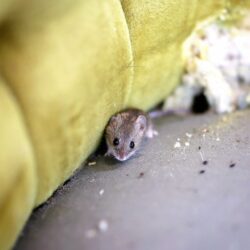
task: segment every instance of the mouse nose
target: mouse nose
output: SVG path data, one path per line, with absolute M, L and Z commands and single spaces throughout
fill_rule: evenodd
M 123 149 L 121 149 L 119 153 L 120 158 L 123 159 L 125 156 L 125 150 Z

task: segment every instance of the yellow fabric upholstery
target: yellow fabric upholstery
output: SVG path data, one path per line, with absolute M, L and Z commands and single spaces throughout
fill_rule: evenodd
M 36 168 L 34 160 L 34 156 L 28 134 L 25 127 L 25 123 L 16 100 L 11 93 L 1 78 L 0 81 L 0 112 L 1 116 L 0 129 L 0 180 L 1 184 L 0 197 L 0 249 L 6 249 L 13 243 L 18 233 L 22 228 L 33 207 L 36 194 L 37 185 L 36 180 Z
M 126 107 L 131 106 L 147 109 L 168 95 L 177 83 L 182 69 L 182 44 L 197 23 L 210 16 L 218 14 L 225 6 L 225 0 L 208 0 L 204 1 L 194 0 L 153 0 L 149 1 L 139 0 L 88 0 L 45 0 L 41 1 L 21 0 L 0 0 L 0 162 L 0 180 L 1 184 L 0 197 L 0 249 L 10 249 L 33 208 L 46 200 L 60 184 L 64 182 L 97 146 L 105 125 L 112 114 Z

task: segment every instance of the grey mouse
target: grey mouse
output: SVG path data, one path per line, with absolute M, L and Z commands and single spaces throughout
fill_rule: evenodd
M 105 138 L 108 149 L 106 155 L 111 156 L 120 161 L 125 161 L 135 154 L 135 152 L 139 149 L 142 142 L 145 137 L 151 138 L 158 134 L 153 128 L 153 124 L 149 115 L 143 111 L 138 109 L 128 109 L 123 111 L 112 116 L 107 125 L 105 131 Z

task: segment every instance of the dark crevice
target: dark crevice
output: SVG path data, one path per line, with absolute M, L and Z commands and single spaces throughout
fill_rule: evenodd
M 198 94 L 194 96 L 193 101 L 191 108 L 191 111 L 196 114 L 201 114 L 207 112 L 210 108 L 210 106 L 206 97 L 204 93 L 204 90 L 202 90 L 202 91 L 198 93 Z

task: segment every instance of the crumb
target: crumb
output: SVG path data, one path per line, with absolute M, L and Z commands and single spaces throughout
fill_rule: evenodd
M 206 128 L 201 131 L 204 133 L 208 133 L 210 131 L 208 130 L 210 129 Z
M 192 136 L 192 134 L 188 133 L 186 133 L 186 136 L 189 138 L 193 137 Z
M 204 174 L 205 172 L 205 170 L 201 170 L 200 169 L 199 174 Z
M 205 160 L 202 152 L 199 147 L 200 152 L 199 150 L 199 152 L 203 165 L 207 165 L 208 162 Z
M 144 172 L 141 172 L 138 177 L 138 178 L 142 178 L 144 176 Z
M 237 165 L 235 163 L 231 163 L 229 166 L 231 168 L 233 168 Z
M 104 193 L 104 189 L 101 189 L 99 192 L 99 193 L 101 197 Z
M 181 143 L 180 142 L 176 142 L 174 146 L 174 148 L 180 148 L 181 147 Z
M 220 141 L 220 140 L 219 136 L 217 139 L 216 137 L 216 141 Z
M 106 232 L 108 230 L 108 226 L 109 226 L 107 221 L 103 219 L 99 221 L 98 225 L 98 229 L 102 232 Z
M 185 142 L 185 146 L 190 146 L 190 143 L 189 142 Z
M 95 160 L 94 162 L 88 162 L 88 166 L 92 166 L 96 165 L 96 164 Z
M 207 165 L 208 163 L 207 159 L 206 161 L 205 159 L 202 163 L 203 165 Z
M 95 229 L 89 229 L 91 230 L 87 230 L 85 233 L 85 237 L 91 239 L 95 237 L 97 233 Z
M 201 146 L 200 147 L 199 145 L 198 150 L 201 150 Z
M 177 141 L 180 141 L 180 138 L 177 138 Z

